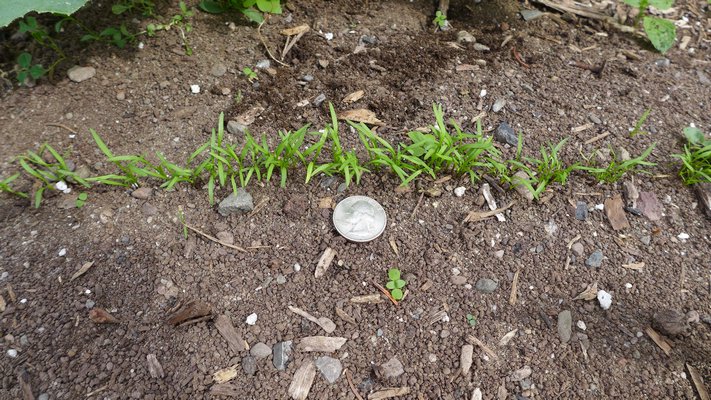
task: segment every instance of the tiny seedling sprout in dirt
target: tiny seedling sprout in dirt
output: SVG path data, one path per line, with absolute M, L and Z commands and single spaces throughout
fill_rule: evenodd
M 636 123 L 632 130 L 630 132 L 630 138 L 634 138 L 636 136 L 640 134 L 648 134 L 648 132 L 642 130 L 641 128 L 648 118 L 651 112 L 651 109 L 647 109 L 642 115 Z
M 699 183 L 711 183 L 711 139 L 706 139 L 702 131 L 695 127 L 690 126 L 684 129 L 684 135 L 686 138 L 687 142 L 684 146 L 684 151 L 680 154 L 675 154 L 672 156 L 682 161 L 682 165 L 679 174 L 684 183 L 688 185 Z
M 242 71 L 242 73 L 246 76 L 248 81 L 251 82 L 258 79 L 257 73 L 250 68 L 248 67 L 244 67 Z
M 447 25 L 448 23 L 446 15 L 441 11 L 437 9 L 435 16 L 435 17 L 432 22 L 439 29 L 444 29 Z
M 391 296 L 398 301 L 402 299 L 404 295 L 403 290 L 407 283 L 405 280 L 401 279 L 401 273 L 399 269 L 395 268 L 388 269 L 388 282 L 386 283 L 386 287 L 390 292 Z
M 653 143 L 638 157 L 624 161 L 620 159 L 620 155 L 610 147 L 610 152 L 612 159 L 607 166 L 603 167 L 591 166 L 582 166 L 578 168 L 586 171 L 600 182 L 605 183 L 613 183 L 618 181 L 627 173 L 633 170 L 638 170 L 646 174 L 647 171 L 638 168 L 655 166 L 656 163 L 646 161 L 656 146 L 656 143 Z M 592 160 L 592 155 L 587 159 Z
M 471 314 L 467 314 L 466 317 L 467 322 L 471 327 L 475 327 L 477 323 L 477 320 L 475 316 Z
M 635 26 L 639 28 L 640 20 L 648 38 L 654 47 L 661 53 L 666 53 L 673 45 L 676 38 L 676 27 L 673 21 L 649 15 L 647 7 L 651 6 L 660 11 L 669 10 L 673 5 L 675 0 L 624 0 L 624 3 L 638 9 L 638 13 L 634 22 Z

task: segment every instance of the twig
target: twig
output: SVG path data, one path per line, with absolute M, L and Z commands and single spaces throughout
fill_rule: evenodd
M 347 368 L 344 372 L 346 376 L 349 386 L 351 390 L 358 400 L 363 400 L 363 398 L 359 393 L 356 388 L 353 382 L 351 373 Z
M 514 200 L 507 205 L 501 208 L 496 209 L 491 211 L 483 212 L 472 211 L 468 213 L 463 222 L 478 222 L 485 219 L 490 218 L 513 206 L 516 202 Z
M 45 125 L 48 126 L 49 126 L 62 128 L 69 131 L 74 134 L 78 134 L 78 132 L 71 128 L 63 124 L 59 123 L 49 123 Z
M 417 203 L 411 214 L 411 217 L 409 218 L 414 218 L 417 211 L 423 199 L 424 195 L 424 190 L 421 194 Z
M 266 197 L 260 201 L 248 215 L 247 217 L 250 218 L 260 211 L 264 206 L 270 199 L 269 197 Z
M 87 393 L 86 398 L 87 396 L 87 398 L 99 393 L 107 389 L 108 387 L 108 385 L 105 385 L 91 392 Z
M 472 335 L 467 335 L 466 340 L 470 343 L 475 345 L 479 347 L 492 359 L 497 359 L 498 357 L 494 351 L 487 346 L 480 340 L 474 336 Z
M 264 23 L 268 20 L 269 16 L 267 14 L 267 17 L 258 26 L 257 32 L 261 43 L 262 43 L 271 59 L 285 67 L 289 67 L 289 65 L 284 63 L 281 61 L 275 58 L 271 52 L 267 44 L 265 39 L 261 33 L 261 28 Z
M 525 62 L 522 58 L 520 54 L 516 51 L 516 47 L 514 46 L 512 46 L 512 53 L 514 57 L 515 60 L 525 68 L 530 68 L 530 65 Z
M 688 363 L 685 364 L 692 378 L 692 380 L 701 400 L 709 400 L 709 395 L 704 385 L 703 379 L 696 369 Z
M 191 226 L 186 223 L 183 223 L 184 226 L 190 230 L 214 242 L 233 249 L 243 252 L 247 252 L 245 249 L 239 246 L 232 245 L 221 241 L 218 239 Z
M 377 288 L 382 291 L 391 302 L 396 306 L 398 306 L 398 301 L 393 298 L 389 291 L 375 281 L 372 281 L 372 284 Z
M 611 133 L 608 131 L 605 132 L 590 139 L 584 142 L 585 145 L 587 145 L 599 140 L 600 140 L 610 135 Z
M 515 305 L 517 300 L 517 288 L 520 271 L 520 268 L 518 268 L 514 275 L 509 302 L 511 305 Z

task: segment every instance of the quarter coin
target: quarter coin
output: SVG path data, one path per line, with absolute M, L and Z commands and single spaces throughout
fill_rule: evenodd
M 334 211 L 333 216 L 333 222 L 338 232 L 348 240 L 356 242 L 367 242 L 376 238 L 381 235 L 385 228 L 387 220 L 386 214 L 384 209 L 378 202 L 371 198 L 366 196 L 350 196 L 339 202 Z

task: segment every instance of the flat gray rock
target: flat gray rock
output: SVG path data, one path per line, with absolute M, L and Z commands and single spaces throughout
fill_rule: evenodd
M 89 79 L 95 76 L 96 72 L 95 68 L 90 67 L 73 66 L 75 67 L 70 68 L 67 73 L 70 80 L 78 83 Z
M 603 260 L 603 255 L 602 251 L 598 250 L 596 250 L 589 256 L 585 263 L 589 267 L 594 268 L 598 268 L 600 267 Z
M 491 293 L 495 291 L 498 287 L 498 283 L 495 281 L 491 279 L 486 278 L 482 278 L 477 281 L 475 285 L 476 290 L 483 293 Z
M 256 344 L 250 349 L 250 355 L 251 355 L 258 359 L 262 359 L 268 357 L 271 353 L 272 355 L 272 349 L 268 347 L 265 343 L 260 342 Z
M 502 143 L 506 143 L 512 146 L 517 146 L 518 142 L 518 138 L 513 128 L 506 122 L 502 122 L 496 129 L 494 135 L 494 139 Z
M 222 216 L 227 216 L 231 214 L 243 214 L 252 211 L 254 208 L 252 196 L 242 188 L 239 188 L 236 193 L 232 193 L 219 204 L 218 211 Z
M 315 360 L 315 364 L 317 369 L 318 369 L 329 384 L 334 384 L 341 375 L 342 371 L 342 366 L 341 362 L 337 359 L 331 357 L 326 356 L 320 357 Z
M 558 323 L 557 330 L 562 343 L 566 343 L 570 341 L 572 333 L 572 316 L 570 310 L 565 310 L 560 312 L 558 316 Z
M 273 360 L 273 364 L 277 370 L 285 370 L 287 366 L 290 361 L 290 357 L 292 349 L 292 341 L 285 341 L 283 342 L 279 342 L 275 344 L 272 350 Z
M 256 359 L 254 356 L 248 355 L 242 358 L 242 363 L 241 363 L 243 370 L 246 375 L 251 376 L 255 375 L 257 367 L 256 363 Z
M 377 375 L 381 378 L 396 378 L 404 373 L 404 367 L 397 357 L 392 357 L 390 360 L 383 364 L 375 367 L 375 371 Z

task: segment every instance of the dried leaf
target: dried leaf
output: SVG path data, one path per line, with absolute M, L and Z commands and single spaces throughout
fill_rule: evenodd
M 390 246 L 395 254 L 395 255 L 399 257 L 399 250 L 394 238 L 390 238 L 389 241 Z
M 384 123 L 377 118 L 374 112 L 366 109 L 355 109 L 342 112 L 338 115 L 338 119 L 345 120 L 349 120 L 355 122 L 362 122 L 371 125 L 384 125 Z
M 516 269 L 518 270 L 515 272 L 512 284 L 510 296 L 509 301 L 510 305 L 515 305 L 517 301 L 517 289 L 518 281 L 520 273 L 520 269 Z
M 162 378 L 165 376 L 164 371 L 162 366 L 158 360 L 155 354 L 148 354 L 147 357 L 149 373 L 152 378 Z
M 95 261 L 91 261 L 85 263 L 74 273 L 70 279 L 70 282 L 76 279 L 84 274 L 93 266 L 94 262 Z
M 645 266 L 645 263 L 643 262 L 639 262 L 637 263 L 623 264 L 622 267 L 625 268 L 639 271 L 640 270 Z
M 307 24 L 303 24 L 295 27 L 284 29 L 279 33 L 286 36 L 292 36 L 307 32 L 311 29 L 310 28 Z
M 573 300 L 587 300 L 587 301 L 595 299 L 597 296 L 598 291 L 598 287 L 597 282 L 593 282 L 595 283 L 588 285 L 586 289 L 575 297 Z
M 111 324 L 120 323 L 117 319 L 106 311 L 100 308 L 94 308 L 89 311 L 89 317 L 92 322 L 99 324 Z
M 237 376 L 237 369 L 235 365 L 230 367 L 224 368 L 218 371 L 213 374 L 213 379 L 217 384 L 221 384 L 229 381 L 233 379 Z
M 623 209 L 624 203 L 619 194 L 616 194 L 613 198 L 609 198 L 605 200 L 604 204 L 604 208 L 609 221 L 614 231 L 625 229 L 630 227 L 630 226 Z
M 709 396 L 708 392 L 705 387 L 703 379 L 696 368 L 687 363 L 686 362 L 686 366 L 692 378 L 695 387 L 699 395 L 700 400 L 709 400 Z
M 330 209 L 334 208 L 334 202 L 332 198 L 333 197 L 324 197 L 319 200 L 318 208 L 323 209 Z
M 500 340 L 498 344 L 501 347 L 506 346 L 514 337 L 518 330 L 519 329 L 514 329 L 503 336 Z
M 379 391 L 371 393 L 368 397 L 369 400 L 381 400 L 406 395 L 410 393 L 410 387 L 400 387 L 398 388 L 393 388 Z
M 317 265 L 315 272 L 315 277 L 318 278 L 322 277 L 326 272 L 330 266 L 336 254 L 335 250 L 329 247 L 325 250 L 320 259 Z
M 365 92 L 363 90 L 359 90 L 357 91 L 349 94 L 343 98 L 342 102 L 345 103 L 353 103 L 359 100 L 363 97 Z

